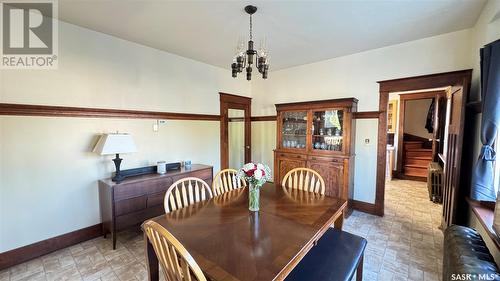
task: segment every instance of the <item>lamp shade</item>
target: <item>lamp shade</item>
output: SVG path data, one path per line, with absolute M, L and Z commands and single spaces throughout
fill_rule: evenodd
M 97 153 L 101 155 L 119 154 L 124 153 L 131 153 L 137 151 L 136 147 L 131 135 L 127 134 L 120 134 L 106 134 L 102 135 L 94 148 L 93 152 Z

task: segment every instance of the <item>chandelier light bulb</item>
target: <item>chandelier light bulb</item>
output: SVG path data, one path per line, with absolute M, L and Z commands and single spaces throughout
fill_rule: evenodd
M 267 51 L 265 49 L 261 48 L 262 49 L 259 49 L 258 53 L 259 57 L 263 57 L 266 58 L 267 56 Z
M 244 53 L 245 49 L 245 44 L 244 40 L 240 37 L 238 41 L 237 47 L 236 49 L 236 53 L 239 55 L 243 53 Z

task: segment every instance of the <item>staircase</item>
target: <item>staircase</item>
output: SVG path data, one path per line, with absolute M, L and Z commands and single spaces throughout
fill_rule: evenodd
M 432 161 L 432 149 L 424 148 L 424 141 L 404 141 L 404 146 L 403 163 L 404 167 L 403 172 L 404 175 L 410 177 L 415 177 L 426 178 L 428 171 L 427 171 L 429 163 Z

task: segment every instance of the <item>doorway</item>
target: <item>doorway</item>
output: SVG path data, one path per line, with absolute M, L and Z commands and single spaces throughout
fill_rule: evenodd
M 229 168 L 237 169 L 241 167 L 246 163 L 245 154 L 245 120 L 244 118 L 245 110 L 229 108 L 228 111 L 228 142 Z
M 387 162 L 395 164 L 391 167 L 391 173 L 395 178 L 427 182 L 428 168 L 430 163 L 437 160 L 438 149 L 441 143 L 440 133 L 445 127 L 445 121 L 442 113 L 446 111 L 446 104 L 443 100 L 445 95 L 445 89 L 439 90 L 423 90 L 419 92 L 397 92 L 389 94 L 388 113 L 392 118 L 387 127 L 388 141 L 388 151 L 392 149 L 392 153 L 388 154 L 392 159 Z
M 379 114 L 377 156 L 377 178 L 374 210 L 377 215 L 384 216 L 384 210 L 387 148 L 388 139 L 387 132 L 388 117 L 387 117 L 390 92 L 403 92 L 413 91 L 421 89 L 441 89 L 449 86 L 446 96 L 449 110 L 449 117 L 446 121 L 448 125 L 448 130 L 445 134 L 444 146 L 446 147 L 443 158 L 446 162 L 444 166 L 443 207 L 443 227 L 456 222 L 461 215 L 457 211 L 459 206 L 466 204 L 465 199 L 466 186 L 461 184 L 461 174 L 461 167 L 463 163 L 462 152 L 463 145 L 465 110 L 466 103 L 469 92 L 472 70 L 463 70 L 459 71 L 381 81 L 379 81 Z
M 251 162 L 251 98 L 224 93 L 220 93 L 220 111 L 221 119 L 220 123 L 221 137 L 220 141 L 221 157 L 221 170 L 229 168 L 238 169 L 245 163 Z

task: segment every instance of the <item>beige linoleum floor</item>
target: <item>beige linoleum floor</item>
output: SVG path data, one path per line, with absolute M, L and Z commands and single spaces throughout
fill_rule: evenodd
M 359 212 L 355 212 L 345 223 L 344 230 L 367 238 L 368 243 L 365 255 L 365 263 L 363 280 L 370 281 L 374 280 L 387 281 L 395 280 L 412 281 L 422 280 L 427 281 L 434 281 L 441 280 L 442 270 L 442 259 L 443 237 L 442 231 L 438 227 L 441 221 L 442 205 L 433 203 L 429 200 L 426 183 L 412 181 L 394 180 L 386 184 L 385 205 L 385 217 L 378 217 Z
M 379 280 L 383 281 L 398 280 L 420 280 L 429 281 L 440 280 L 441 273 L 443 235 L 437 227 L 440 221 L 441 205 L 434 204 L 429 201 L 425 183 L 395 180 L 386 185 L 386 202 L 385 217 L 382 218 L 355 211 L 352 216 L 344 222 L 344 230 L 366 237 L 368 241 L 365 257 L 363 280 Z M 113 251 L 109 239 L 99 238 L 93 239 L 10 268 L 0 271 L 0 281 L 37 280 L 147 280 L 142 235 L 138 232 L 120 232 L 117 245 L 117 250 Z

